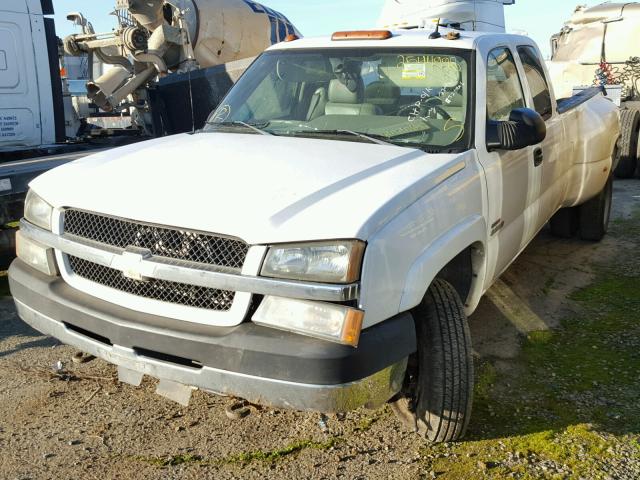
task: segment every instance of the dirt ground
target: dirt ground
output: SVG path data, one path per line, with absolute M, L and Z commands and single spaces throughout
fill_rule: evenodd
M 554 416 L 533 416 L 537 423 L 520 424 L 520 396 L 511 411 L 509 397 L 525 371 L 534 376 L 542 373 L 531 359 L 536 352 L 526 346 L 526 330 L 539 330 L 540 321 L 553 329 L 562 328 L 564 319 L 580 314 L 583 305 L 569 295 L 597 281 L 601 265 L 618 265 L 635 280 L 640 274 L 632 251 L 639 252 L 636 223 L 630 223 L 640 206 L 640 180 L 615 182 L 614 233 L 599 244 L 554 239 L 544 231 L 504 275 L 501 284 L 483 300 L 478 312 L 470 319 L 478 365 L 478 413 L 472 419 L 468 443 L 431 447 L 400 427 L 388 407 L 379 411 L 360 411 L 322 421 L 319 415 L 255 409 L 245 420 L 230 421 L 223 412 L 228 400 L 197 391 L 187 409 L 154 394 L 154 380 L 148 379 L 138 388 L 116 383 L 116 369 L 100 360 L 78 365 L 69 361 L 75 351 L 35 332 L 17 318 L 10 297 L 0 300 L 0 479 L 68 479 L 311 478 L 315 479 L 344 478 L 502 478 L 638 478 L 638 427 L 630 419 L 623 430 L 598 429 L 598 418 L 583 418 L 574 424 L 559 423 Z M 630 371 L 635 376 L 614 400 L 640 395 L 637 371 Z M 570 402 L 597 401 L 598 395 L 588 388 Z M 65 380 L 51 374 L 59 360 L 72 375 Z M 550 439 L 548 444 L 538 446 L 539 438 Z M 574 395 L 563 391 L 552 395 Z M 526 441 L 526 448 L 516 447 Z M 621 415 L 632 415 L 623 409 Z

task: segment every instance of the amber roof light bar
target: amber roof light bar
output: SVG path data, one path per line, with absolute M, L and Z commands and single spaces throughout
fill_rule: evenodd
M 393 36 L 390 30 L 359 30 L 357 31 L 343 31 L 335 32 L 332 36 L 332 41 L 366 40 L 385 40 L 390 38 Z

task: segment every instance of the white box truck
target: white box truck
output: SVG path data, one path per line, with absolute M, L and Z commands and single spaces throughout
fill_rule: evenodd
M 0 152 L 34 148 L 63 141 L 65 137 L 64 114 L 58 56 L 58 48 L 53 19 L 46 16 L 53 14 L 52 0 L 14 0 L 0 3 Z

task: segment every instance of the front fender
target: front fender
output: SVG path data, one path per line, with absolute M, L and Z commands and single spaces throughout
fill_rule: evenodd
M 457 256 L 467 248 L 475 244 L 484 244 L 487 230 L 487 226 L 483 217 L 479 215 L 473 215 L 460 222 L 425 248 L 423 252 L 418 256 L 408 272 L 403 291 L 400 306 L 400 311 L 407 311 L 417 306 L 423 299 L 427 290 L 440 271 Z M 482 276 L 482 272 L 475 271 L 476 275 L 469 296 L 470 300 L 476 296 L 476 291 L 482 283 L 476 280 Z
M 433 272 L 432 278 L 446 263 L 467 247 L 479 241 L 485 244 L 487 232 L 483 215 L 485 208 L 484 180 L 481 168 L 473 152 L 464 155 L 465 168 L 451 171 L 444 178 L 440 172 L 438 184 L 408 207 L 397 214 L 371 237 L 367 238 L 368 243 L 363 264 L 361 295 L 359 305 L 365 311 L 364 328 L 372 326 L 414 306 L 421 300 L 432 279 L 428 277 L 429 272 Z M 426 266 L 426 262 L 435 262 L 429 270 Z

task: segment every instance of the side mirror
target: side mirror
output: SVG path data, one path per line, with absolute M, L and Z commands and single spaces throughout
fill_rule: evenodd
M 487 124 L 487 148 L 489 151 L 500 150 L 519 150 L 529 146 L 541 143 L 546 137 L 546 125 L 541 115 L 533 110 L 526 108 L 519 108 L 513 110 L 510 114 L 509 121 L 497 121 L 489 120 Z

